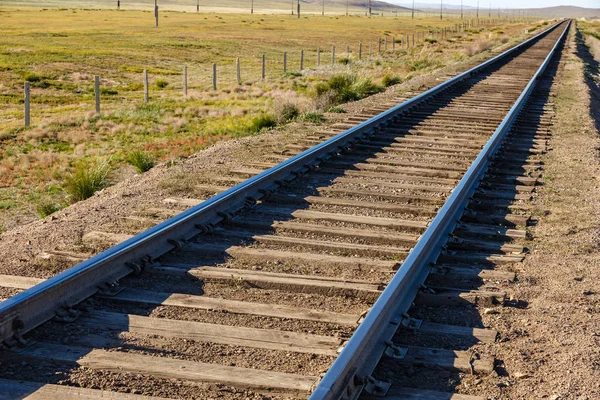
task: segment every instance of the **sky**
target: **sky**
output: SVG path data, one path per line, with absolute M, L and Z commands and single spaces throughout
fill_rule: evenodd
M 499 5 L 501 9 L 507 8 L 537 8 L 564 5 L 569 5 L 590 8 L 600 8 L 600 0 L 504 0 L 500 1 L 496 0 L 491 0 L 492 8 L 498 9 Z M 412 3 L 411 1 L 403 0 L 385 0 L 390 3 L 404 5 Z M 477 6 L 477 0 L 464 0 L 463 4 L 473 6 Z M 489 8 L 489 0 L 480 0 L 480 8 Z M 440 4 L 437 1 L 423 0 L 415 0 L 415 2 L 422 3 L 429 3 Z M 452 0 L 447 3 L 460 6 L 460 0 Z

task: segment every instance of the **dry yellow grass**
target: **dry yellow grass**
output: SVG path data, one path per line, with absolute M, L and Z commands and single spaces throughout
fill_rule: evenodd
M 421 43 L 408 49 L 398 47 L 392 54 L 392 38 L 453 25 L 457 20 L 328 16 L 313 16 L 301 19 L 279 15 L 224 15 L 171 12 L 162 13 L 161 26 L 155 29 L 152 13 L 141 11 L 39 9 L 0 7 L 0 51 L 4 56 L 0 60 L 0 219 L 22 213 L 33 215 L 36 202 L 47 193 L 58 202 L 66 202 L 63 182 L 78 165 L 92 164 L 98 158 L 111 158 L 112 168 L 124 168 L 127 152 L 142 151 L 161 161 L 191 154 L 217 140 L 256 133 L 260 126 L 268 125 L 265 115 L 279 112 L 273 104 L 294 103 L 303 112 L 312 111 L 317 106 L 312 95 L 315 85 L 338 73 L 355 73 L 378 84 L 386 74 L 404 80 L 462 60 L 488 47 L 519 36 L 533 24 L 512 24 L 473 30 L 433 43 Z M 23 129 L 23 82 L 30 79 L 32 87 L 32 127 Z M 330 63 L 329 49 L 336 44 L 338 58 L 347 57 L 349 63 L 316 68 L 316 47 L 323 49 L 322 64 Z M 93 75 L 102 76 L 102 114 L 94 113 Z M 150 70 L 150 104 L 143 105 L 142 69 Z M 218 64 L 219 90 L 211 90 L 210 70 L 213 62 Z M 181 96 L 183 65 L 188 67 L 188 99 Z M 242 85 L 236 83 L 234 63 L 237 56 L 242 60 Z M 267 55 L 267 80 L 260 80 L 260 55 Z M 388 37 L 388 52 L 376 54 L 377 40 Z M 305 50 L 305 70 L 298 74 L 300 50 Z M 282 52 L 288 52 L 288 74 L 282 72 Z M 485 40 L 486 46 L 467 51 L 467 46 Z M 357 58 L 358 42 L 364 43 L 362 61 Z M 166 87 L 157 87 L 158 78 L 166 82 Z M 369 42 L 373 42 L 372 57 L 368 57 Z M 346 55 L 346 46 L 350 46 L 351 53 Z

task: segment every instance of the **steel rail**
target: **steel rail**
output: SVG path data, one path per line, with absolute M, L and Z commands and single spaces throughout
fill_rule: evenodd
M 545 35 L 557 26 L 553 26 L 489 60 L 342 133 L 291 158 L 131 238 L 55 276 L 0 303 L 0 345 L 14 346 L 16 340 L 23 342 L 22 335 L 59 314 L 65 316 L 77 314 L 72 307 L 98 292 L 114 290 L 118 280 L 151 264 L 153 260 L 204 232 L 211 230 L 214 225 L 227 218 L 227 213 L 235 212 L 253 203 L 284 183 L 309 170 L 366 136 L 373 135 L 377 130 L 400 117 L 403 113 L 428 100 L 497 62 L 514 54 Z
M 526 87 L 438 213 L 383 292 L 311 395 L 309 400 L 348 399 L 356 399 L 368 384 L 376 394 L 384 395 L 386 390 L 385 385 L 373 379 L 371 375 L 387 348 L 394 345 L 390 341 L 399 326 L 407 316 L 407 312 L 417 293 L 429 273 L 430 266 L 438 257 L 484 175 L 491 161 L 504 140 L 535 87 L 537 80 L 546 68 L 560 43 L 568 32 L 570 20 L 551 50 Z

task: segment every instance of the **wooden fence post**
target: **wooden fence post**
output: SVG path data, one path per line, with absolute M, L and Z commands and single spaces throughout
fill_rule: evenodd
M 349 59 L 350 55 L 350 46 L 347 46 L 347 56 Z
M 304 68 L 304 50 L 301 50 L 300 55 L 300 70 L 301 72 Z
M 384 51 L 387 52 L 388 46 L 388 37 L 386 36 L 384 36 Z
M 361 60 L 362 58 L 362 42 L 360 42 L 359 45 L 359 50 L 358 59 Z
M 395 42 L 395 37 L 392 37 L 392 51 L 395 52 L 395 44 L 396 40 Z
M 100 113 L 100 78 L 99 76 L 95 76 L 94 81 L 95 79 L 95 107 L 96 113 Z
M 335 46 L 332 46 L 331 62 L 332 66 L 335 64 Z
M 380 38 L 378 40 L 378 53 L 381 53 L 381 42 L 382 42 Z
M 148 91 L 149 89 L 148 78 L 148 74 L 147 70 L 145 70 L 143 71 L 144 89 L 144 102 L 147 103 L 148 103 L 149 99 L 149 95 Z
M 266 67 L 265 63 L 266 63 L 265 55 L 263 52 L 262 57 L 262 79 L 264 80 L 266 77 Z
M 184 66 L 183 69 L 183 94 L 185 100 L 187 97 L 188 88 L 187 87 L 187 66 Z
M 283 55 L 283 72 L 285 73 L 287 70 L 287 52 L 284 52 Z
M 321 51 L 319 46 L 317 49 L 317 66 L 320 66 L 321 62 Z
M 158 4 L 157 6 L 155 1 L 155 24 L 157 28 L 159 25 L 159 9 Z
M 241 74 L 240 57 L 236 58 L 236 69 L 237 79 L 238 85 L 241 84 Z
M 369 45 L 369 58 L 373 57 L 372 56 L 372 42 L 370 42 Z
M 213 63 L 212 70 L 212 76 L 213 86 L 213 90 L 217 91 L 217 67 L 216 63 Z
M 31 126 L 30 125 L 30 82 L 26 81 L 24 84 L 24 123 L 25 127 Z

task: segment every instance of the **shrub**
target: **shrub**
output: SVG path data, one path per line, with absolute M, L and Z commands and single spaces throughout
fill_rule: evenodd
M 434 59 L 428 57 L 424 57 L 413 61 L 408 64 L 409 69 L 412 71 L 416 71 L 421 70 L 432 67 L 436 67 L 440 65 L 439 61 L 433 60 Z
M 318 123 L 320 123 L 324 121 L 324 119 L 323 114 L 316 112 L 308 112 L 303 115 L 303 120 L 307 122 Z
M 262 115 L 254 118 L 251 122 L 247 129 L 248 132 L 253 133 L 258 133 L 263 129 L 270 128 L 276 126 L 276 122 L 275 118 L 271 115 L 267 114 Z
M 327 112 L 334 113 L 346 113 L 346 112 L 343 108 L 339 107 L 332 107 L 328 109 Z
M 116 89 L 104 87 L 101 87 L 100 89 L 100 93 L 103 95 L 117 95 L 118 93 L 118 91 Z
M 464 49 L 464 53 L 468 56 L 472 56 L 478 54 L 491 48 L 492 47 L 492 43 L 488 41 L 482 41 L 478 40 Z
M 425 38 L 424 41 L 428 43 L 433 44 L 437 43 L 437 40 L 430 38 Z
M 135 167 L 138 173 L 143 173 L 149 170 L 155 166 L 155 161 L 153 157 L 149 154 L 145 152 L 141 151 L 134 151 L 129 153 L 126 158 L 126 162 Z
M 387 74 L 383 77 L 382 81 L 382 85 L 386 87 L 387 87 L 401 83 L 401 79 L 399 77 L 394 75 Z
M 338 63 L 346 65 L 350 64 L 351 62 L 350 58 L 346 57 L 341 57 L 338 61 Z
M 350 73 L 333 75 L 326 83 L 320 83 L 315 88 L 317 108 L 322 109 L 329 109 L 339 104 L 352 101 L 356 101 L 383 90 L 382 86 L 374 85 L 369 78 L 363 77 L 359 77 L 355 74 Z
M 292 121 L 298 118 L 300 114 L 300 112 L 298 108 L 295 104 L 289 103 L 285 103 L 282 107 L 280 113 L 279 111 L 278 122 L 281 123 L 285 123 L 291 121 Z
M 32 83 L 36 83 L 41 81 L 42 79 L 42 77 L 34 73 L 26 73 L 24 77 L 25 81 Z
M 339 102 L 342 103 L 350 101 L 355 101 L 381 91 L 381 88 L 373 84 L 369 78 L 363 77 L 359 77 L 354 74 L 347 74 L 343 75 L 333 76 L 329 81 L 329 87 L 337 93 Z
M 61 205 L 54 202 L 49 199 L 40 200 L 36 206 L 36 211 L 40 218 L 44 218 L 62 209 Z
M 84 200 L 90 197 L 98 191 L 109 185 L 108 176 L 110 168 L 108 161 L 98 162 L 92 165 L 82 165 L 76 168 L 74 172 L 65 180 L 65 189 L 70 196 L 71 201 L 74 202 Z
M 168 82 L 165 80 L 160 78 L 156 80 L 155 84 L 157 88 L 162 89 L 167 87 L 168 86 Z

